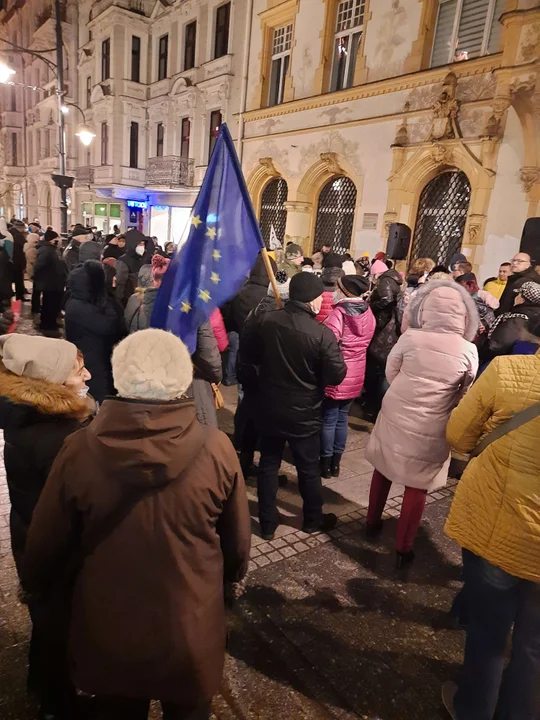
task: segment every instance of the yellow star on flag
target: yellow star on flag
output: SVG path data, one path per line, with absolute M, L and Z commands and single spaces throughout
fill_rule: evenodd
M 211 280 L 214 284 L 218 284 L 220 281 L 220 277 L 218 273 L 212 272 L 211 275 Z
M 207 232 L 205 233 L 210 239 L 214 240 L 217 234 L 216 230 L 212 227 L 208 227 Z
M 211 298 L 211 297 L 210 293 L 206 290 L 199 290 L 199 298 L 203 300 L 206 304 Z
M 183 313 L 187 313 L 191 310 L 191 306 L 189 302 L 185 301 L 184 300 L 181 304 L 181 310 Z
M 220 251 L 216 249 L 216 250 L 213 251 L 213 259 L 217 261 L 221 259 L 221 255 Z
M 192 217 L 192 225 L 197 229 L 202 222 L 202 221 L 199 215 Z

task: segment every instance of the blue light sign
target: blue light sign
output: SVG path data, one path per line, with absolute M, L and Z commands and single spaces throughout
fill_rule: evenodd
M 146 209 L 147 207 L 147 203 L 143 201 L 127 200 L 126 203 L 127 207 L 132 208 Z

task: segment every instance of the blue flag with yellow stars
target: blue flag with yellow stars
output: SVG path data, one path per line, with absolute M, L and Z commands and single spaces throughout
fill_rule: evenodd
M 151 327 L 169 330 L 182 339 L 192 355 L 196 348 L 197 330 L 209 317 L 211 313 L 238 292 L 252 268 L 259 252 L 264 246 L 260 230 L 228 128 L 222 124 L 203 183 L 193 209 L 188 237 L 184 245 L 174 254 L 157 295 L 151 320 Z

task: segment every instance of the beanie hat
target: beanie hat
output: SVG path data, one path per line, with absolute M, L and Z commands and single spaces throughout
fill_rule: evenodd
M 529 302 L 535 305 L 540 305 L 540 284 L 532 281 L 529 281 L 524 283 L 521 287 L 518 292 Z
M 291 300 L 304 303 L 308 303 L 319 297 L 324 293 L 325 289 L 323 282 L 318 276 L 314 274 L 301 272 L 296 274 L 291 280 L 289 288 L 289 296 Z
M 52 230 L 47 230 L 44 234 L 44 239 L 46 242 L 50 242 L 52 240 L 59 238 L 59 234 L 56 231 Z
M 146 264 L 141 266 L 138 275 L 138 288 L 144 289 L 152 287 L 153 283 L 152 265 Z
M 374 257 L 374 261 L 378 261 L 376 260 L 383 261 L 383 263 L 386 259 L 386 253 L 382 251 L 379 251 Z
M 77 359 L 77 347 L 68 341 L 37 336 L 28 336 L 20 334 L 12 334 L 0 336 L 0 356 L 5 368 L 16 375 L 42 379 L 54 383 L 62 385 L 70 377 Z
M 152 257 L 152 275 L 155 283 L 161 281 L 165 274 L 167 270 L 170 263 L 170 258 L 165 258 L 157 254 Z
M 356 273 L 356 267 L 353 261 L 349 260 L 345 260 L 342 265 L 342 269 L 343 269 L 346 275 L 355 275 Z
M 188 350 L 182 341 L 171 333 L 157 329 L 146 329 L 130 335 L 115 348 L 112 357 L 112 368 L 115 387 L 121 397 L 144 400 L 170 401 L 181 397 L 192 383 L 193 377 L 192 363 Z
M 304 258 L 304 259 L 301 264 L 303 268 L 304 267 L 308 266 L 312 268 L 313 268 L 315 264 L 313 260 L 310 258 Z
M 339 278 L 337 284 L 346 297 L 360 297 L 368 291 L 369 287 L 369 282 L 366 278 L 353 274 Z
M 290 278 L 287 275 L 286 271 L 282 270 L 278 270 L 275 276 L 279 295 L 281 299 L 285 301 L 289 299 Z M 273 296 L 274 294 L 272 283 L 269 284 L 268 291 L 268 296 Z
M 303 249 L 299 245 L 294 243 L 290 243 L 285 250 L 285 255 L 286 259 L 295 259 L 299 258 L 303 256 Z
M 457 265 L 462 262 L 467 262 L 467 259 L 465 255 L 461 253 L 455 253 L 452 257 L 450 261 L 449 266 L 450 270 L 454 270 Z
M 375 260 L 372 265 L 371 267 L 370 274 L 373 275 L 378 275 L 388 271 L 388 268 L 386 264 L 380 260 Z
M 77 223 L 73 229 L 72 234 L 71 232 L 72 237 L 75 237 L 85 235 L 92 233 L 92 232 L 91 228 L 87 227 L 84 226 L 79 223 Z

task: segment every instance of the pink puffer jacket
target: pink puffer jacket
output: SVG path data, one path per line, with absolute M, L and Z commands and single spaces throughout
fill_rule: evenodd
M 375 331 L 376 321 L 371 309 L 366 302 L 357 298 L 346 299 L 341 300 L 335 305 L 325 321 L 325 325 L 333 331 L 340 345 L 347 368 L 347 374 L 340 386 L 328 386 L 325 390 L 325 396 L 335 400 L 345 400 L 357 398 L 363 387 L 365 376 L 367 350 Z
M 327 318 L 332 310 L 334 299 L 334 295 L 333 291 L 325 291 L 322 295 L 322 305 L 320 310 L 318 314 L 315 318 L 319 323 L 324 323 Z
M 228 348 L 229 342 L 227 333 L 222 315 L 220 310 L 217 308 L 210 314 L 210 321 L 213 333 L 215 337 L 218 347 L 220 353 L 224 352 Z

